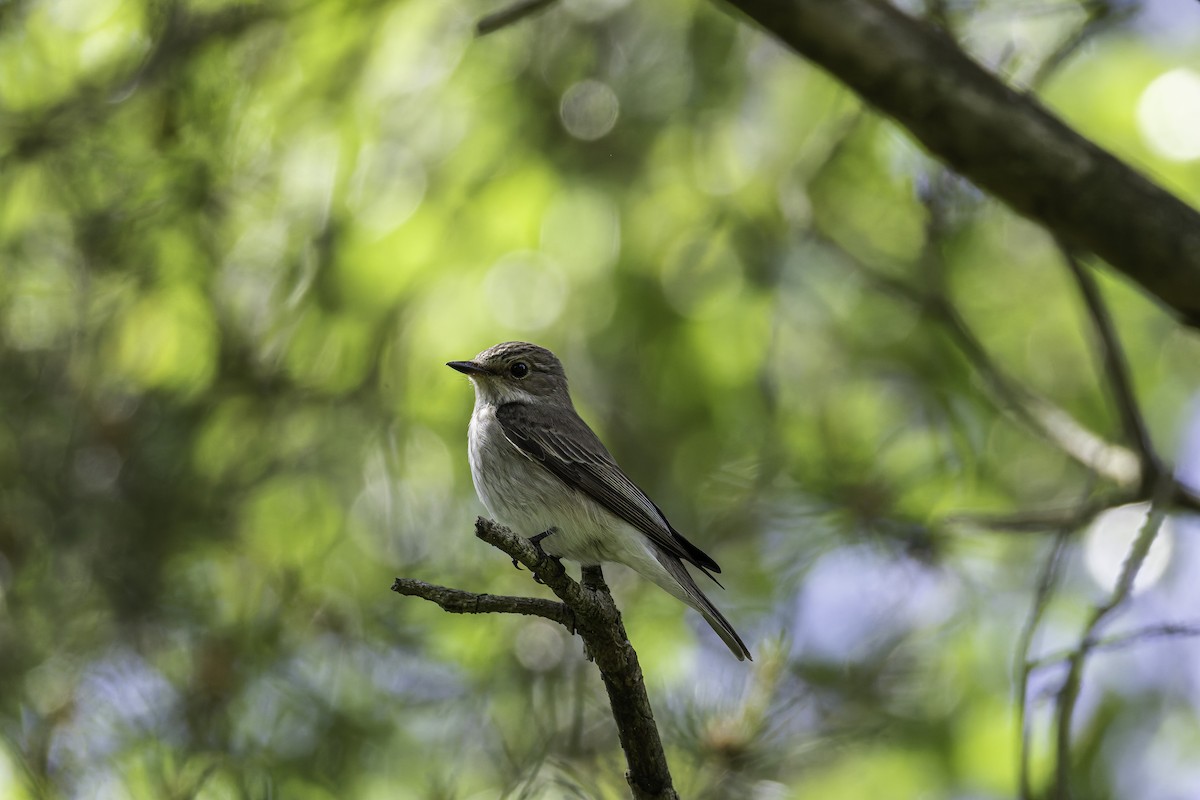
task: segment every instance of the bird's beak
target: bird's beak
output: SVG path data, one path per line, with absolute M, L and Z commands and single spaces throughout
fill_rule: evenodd
M 453 369 L 469 376 L 480 375 L 492 375 L 491 371 L 479 364 L 473 361 L 452 361 L 445 364 Z

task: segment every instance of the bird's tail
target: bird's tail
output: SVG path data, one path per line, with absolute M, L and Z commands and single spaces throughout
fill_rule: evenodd
M 665 580 L 655 582 L 672 594 L 699 612 L 740 661 L 752 658 L 748 648 L 729 622 L 704 594 L 679 558 L 660 550 L 655 553 L 657 560 L 666 571 Z

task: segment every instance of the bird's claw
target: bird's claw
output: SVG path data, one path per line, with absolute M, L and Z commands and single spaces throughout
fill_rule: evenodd
M 530 538 L 529 540 L 539 551 L 543 551 L 540 543 L 546 538 L 558 531 L 557 527 L 552 527 Z
M 549 536 L 557 532 L 557 527 L 552 527 L 528 539 L 535 548 L 543 559 L 553 559 L 557 562 L 559 559 L 546 553 L 541 546 L 541 542 Z M 544 585 L 543 579 L 535 572 L 532 577 L 536 583 Z

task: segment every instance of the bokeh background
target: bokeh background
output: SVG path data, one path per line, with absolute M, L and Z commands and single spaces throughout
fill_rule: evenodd
M 622 798 L 624 765 L 601 686 L 577 641 L 539 619 L 455 616 L 388 591 L 396 574 L 483 592 L 547 594 L 471 533 L 479 512 L 464 456 L 470 385 L 442 364 L 514 337 L 550 346 L 564 359 L 580 411 L 675 524 L 723 564 L 726 591 L 712 594 L 753 648 L 754 664 L 737 664 L 696 615 L 620 569 L 607 571 L 644 668 L 679 790 L 685 798 L 1011 798 L 1018 790 L 1021 636 L 1060 527 L 1061 575 L 1033 642 L 1031 658 L 1075 646 L 1091 608 L 1105 599 L 1145 508 L 1074 515 L 1127 489 L 1133 470 L 1116 419 L 1078 291 L 1049 237 L 944 170 L 832 80 L 710 2 L 563 0 L 547 14 L 478 40 L 472 25 L 497 5 L 443 0 L 254 2 L 134 0 L 13 0 L 0 4 L 0 798 Z M 1200 202 L 1200 6 L 1190 2 L 970 1 L 905 5 L 938 18 L 975 57 L 1036 94 L 1071 123 L 1193 203 Z M 1151 637 L 1089 659 L 1076 714 L 1073 778 L 1079 797 L 1160 800 L 1200 796 L 1200 650 L 1188 635 Z M 1101 285 L 1127 350 L 1142 410 L 1158 448 L 1200 486 L 1200 341 L 1127 283 L 1101 271 Z M 1135 594 L 1109 631 L 1200 620 L 1200 529 L 1178 514 L 1164 525 Z M 1027 752 L 1035 787 L 1052 773 L 1053 701 L 1065 671 L 1052 660 L 1029 675 Z M 1014 531 L 978 518 L 999 513 L 1079 519 Z M 1077 37 L 1083 45 L 1058 64 L 1053 54 Z

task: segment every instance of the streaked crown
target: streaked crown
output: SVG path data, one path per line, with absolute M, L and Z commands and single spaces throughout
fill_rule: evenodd
M 561 363 L 550 350 L 528 342 L 511 341 L 495 345 L 479 353 L 473 361 L 482 371 L 471 376 L 482 399 L 497 403 L 518 401 L 549 400 L 570 405 L 566 374 Z

